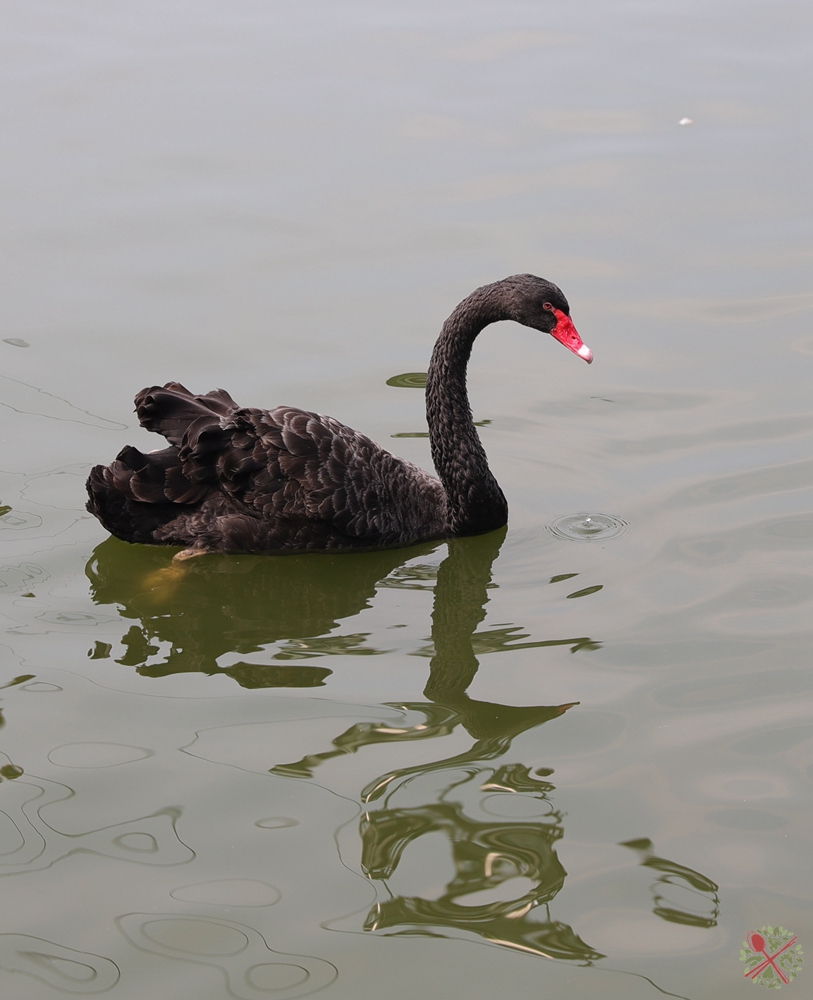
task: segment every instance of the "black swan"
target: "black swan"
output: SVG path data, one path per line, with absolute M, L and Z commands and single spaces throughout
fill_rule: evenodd
M 111 533 L 124 541 L 185 547 L 176 559 L 211 552 L 282 553 L 313 550 L 358 550 L 485 533 L 507 523 L 507 502 L 491 471 L 472 418 L 466 387 L 466 369 L 473 342 L 486 325 L 510 319 L 553 336 L 589 364 L 593 359 L 570 319 L 568 303 L 557 285 L 524 273 L 479 288 L 460 303 L 445 322 L 434 349 L 427 376 L 426 405 L 432 457 L 440 479 L 386 451 L 370 439 L 334 419 L 285 405 L 269 410 L 239 407 L 222 388 L 197 396 L 178 383 L 144 389 L 134 399 L 141 426 L 164 435 L 170 446 L 147 454 L 126 446 L 111 465 L 93 467 L 88 480 L 89 509 Z

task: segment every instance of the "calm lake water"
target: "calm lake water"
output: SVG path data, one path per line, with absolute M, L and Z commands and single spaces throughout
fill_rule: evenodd
M 2 203 L 0 598 L 3 730 L 0 734 L 0 993 L 9 1000 L 80 996 L 204 998 L 387 997 L 732 998 L 750 988 L 739 953 L 749 932 L 781 924 L 813 956 L 813 687 L 813 353 L 810 210 L 812 9 L 792 0 L 358 2 L 11 0 L 2 7 Z M 588 367 L 549 340 L 510 323 L 489 329 L 476 345 L 469 378 L 476 420 L 511 509 L 508 533 L 390 552 L 334 557 L 211 557 L 168 571 L 172 552 L 113 541 L 84 509 L 86 472 L 125 446 L 158 447 L 131 414 L 134 392 L 176 378 L 198 392 L 223 385 L 244 405 L 294 404 L 334 415 L 430 469 L 421 390 L 387 385 L 392 376 L 425 371 L 436 332 L 454 305 L 479 284 L 527 270 L 559 283 L 596 362 Z M 575 540 L 551 529 L 555 519 L 582 513 L 611 515 L 623 530 Z M 787 988 L 809 996 L 813 966 Z

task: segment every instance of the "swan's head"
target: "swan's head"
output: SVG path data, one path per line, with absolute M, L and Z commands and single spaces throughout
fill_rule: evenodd
M 584 344 L 571 319 L 569 305 L 562 291 L 551 282 L 530 274 L 522 274 L 506 279 L 503 283 L 509 298 L 509 308 L 513 319 L 522 324 L 549 334 L 589 364 L 593 359 L 592 351 Z

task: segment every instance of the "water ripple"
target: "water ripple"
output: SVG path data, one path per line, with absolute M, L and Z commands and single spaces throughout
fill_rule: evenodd
M 394 376 L 387 380 L 386 384 L 393 387 L 399 387 L 425 389 L 428 375 L 424 372 L 411 372 Z
M 0 877 L 43 869 L 78 851 L 97 854 L 116 860 L 159 866 L 182 864 L 194 858 L 194 852 L 181 841 L 175 828 L 181 809 L 167 807 L 147 816 L 77 834 L 62 833 L 54 824 L 43 819 L 41 814 L 44 808 L 74 797 L 74 791 L 66 785 L 30 775 L 26 775 L 4 785 L 3 808 L 0 812 L 0 830 L 4 842 L 0 860 Z
M 58 746 L 48 753 L 48 760 L 59 766 L 73 768 L 107 768 L 144 759 L 154 755 L 154 751 L 141 747 L 115 743 L 95 742 L 80 742 Z
M 78 423 L 100 428 L 121 430 L 126 429 L 126 425 L 97 415 L 71 403 L 66 399 L 48 392 L 38 387 L 7 376 L 0 376 L 0 405 L 19 413 L 41 416 L 60 421 Z
M 598 513 L 584 513 L 562 515 L 554 519 L 546 525 L 546 529 L 558 538 L 580 541 L 603 540 L 618 537 L 626 533 L 630 527 L 629 522 L 616 516 Z
M 78 994 L 99 993 L 113 989 L 120 977 L 120 970 L 112 960 L 96 954 L 78 951 L 40 938 L 21 934 L 0 934 L 0 967 L 6 971 L 26 974 L 61 992 Z
M 324 988 L 336 979 L 339 971 L 330 962 L 314 957 L 277 952 L 270 948 L 261 934 L 251 927 L 228 920 L 187 915 L 130 913 L 117 918 L 116 922 L 124 935 L 134 947 L 149 954 L 214 967 L 226 977 L 228 994 L 243 1000 L 257 1000 L 264 997 L 287 998 L 305 996 Z
M 211 905 L 250 907 L 265 907 L 275 905 L 281 898 L 281 891 L 274 885 L 255 879 L 233 878 L 203 882 L 180 887 L 170 892 L 171 897 L 181 901 Z

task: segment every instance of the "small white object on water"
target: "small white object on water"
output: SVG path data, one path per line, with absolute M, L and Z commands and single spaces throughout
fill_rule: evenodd
M 694 124 L 694 120 L 687 117 L 685 117 L 680 120 L 678 124 L 685 126 Z

